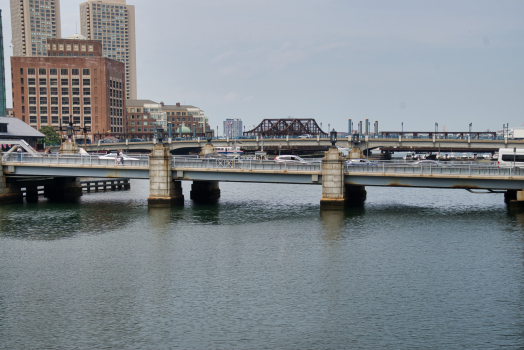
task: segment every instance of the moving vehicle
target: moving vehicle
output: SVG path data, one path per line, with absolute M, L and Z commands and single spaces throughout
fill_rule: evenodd
M 500 148 L 498 152 L 497 167 L 524 167 L 524 149 L 512 148 Z
M 346 167 L 347 166 L 378 166 L 378 164 L 372 162 L 367 159 L 351 159 L 345 162 Z
M 98 159 L 105 160 L 112 160 L 117 161 L 117 153 L 110 153 L 98 157 Z M 127 160 L 140 160 L 137 158 L 129 157 L 128 155 L 124 154 L 123 157 L 124 162 Z
M 452 165 L 448 164 L 435 160 L 429 160 L 425 159 L 427 160 L 420 160 L 413 163 L 412 162 L 412 166 L 421 167 L 452 167 Z
M 294 164 L 310 164 L 309 162 L 295 155 L 283 155 L 275 157 L 274 161 L 277 163 Z

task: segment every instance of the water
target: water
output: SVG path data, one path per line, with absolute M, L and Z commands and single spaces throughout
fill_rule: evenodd
M 147 208 L 148 181 L 134 180 L 130 191 L 84 195 L 78 204 L 52 204 L 42 199 L 39 203 L 0 207 L 0 349 L 8 349 L 366 349 L 401 348 L 463 349 L 524 348 L 524 211 L 507 210 L 501 194 L 479 195 L 460 190 L 369 188 L 365 207 L 336 211 L 319 211 L 321 186 L 221 183 L 222 196 L 218 205 L 193 205 L 189 199 L 190 183 L 184 183 L 185 204 L 184 208 Z

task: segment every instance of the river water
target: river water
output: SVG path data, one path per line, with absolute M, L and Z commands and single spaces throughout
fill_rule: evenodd
M 369 187 L 365 206 L 338 211 L 320 211 L 321 186 L 307 185 L 220 183 L 222 195 L 218 205 L 194 205 L 189 199 L 190 183 L 184 183 L 185 206 L 181 208 L 147 208 L 148 180 L 132 180 L 130 191 L 85 194 L 77 204 L 55 204 L 42 199 L 37 203 L 0 207 L 0 349 L 400 349 L 522 349 L 524 345 L 524 211 L 508 210 L 501 194 L 473 194 L 463 190 L 452 190 Z

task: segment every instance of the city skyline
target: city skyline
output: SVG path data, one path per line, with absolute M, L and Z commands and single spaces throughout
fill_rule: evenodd
M 218 125 L 226 118 L 241 118 L 248 129 L 265 118 L 313 118 L 340 131 L 348 130 L 347 120 L 379 120 L 379 130 L 400 130 L 402 122 L 405 131 L 432 130 L 435 123 L 449 130 L 467 130 L 471 122 L 475 131 L 502 129 L 502 123 L 509 123 L 510 127 L 522 126 L 524 105 L 520 98 L 524 91 L 522 62 L 524 26 L 519 15 L 524 9 L 524 4 L 509 2 L 472 1 L 419 4 L 403 1 L 398 2 L 328 1 L 321 4 L 313 1 L 258 1 L 239 3 L 235 1 L 155 2 L 155 7 L 143 0 L 127 1 L 136 8 L 137 73 L 138 98 L 180 102 L 200 106 L 211 119 L 210 125 Z M 81 31 L 79 8 L 82 1 L 61 3 L 62 37 Z M 5 10 L 9 8 L 9 1 L 1 0 L 0 6 L 4 11 L 4 32 L 6 57 L 10 57 L 10 19 Z M 10 87 L 10 76 L 6 73 L 6 84 Z M 11 102 L 8 88 L 8 107 Z

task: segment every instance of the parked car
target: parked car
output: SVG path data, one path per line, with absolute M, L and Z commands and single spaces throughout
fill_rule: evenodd
M 98 159 L 105 160 L 115 160 L 116 162 L 117 153 L 110 153 L 98 157 Z M 140 160 L 137 158 L 130 157 L 124 153 L 123 158 L 124 161 L 129 160 Z
M 351 159 L 347 161 L 346 160 L 345 165 L 350 166 L 378 166 L 378 164 L 370 161 L 367 159 Z
M 274 161 L 277 163 L 294 164 L 309 164 L 311 163 L 295 155 L 283 155 L 275 157 Z
M 129 142 L 145 142 L 146 140 L 138 138 L 132 138 L 134 139 L 130 139 Z

